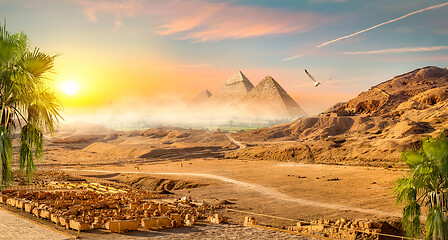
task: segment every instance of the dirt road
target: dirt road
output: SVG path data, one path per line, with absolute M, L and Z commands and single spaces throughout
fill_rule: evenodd
M 371 214 L 376 215 L 396 217 L 401 217 L 401 214 L 392 212 L 389 212 L 372 209 L 363 209 L 363 208 L 347 206 L 322 202 L 308 200 L 295 197 L 289 196 L 271 188 L 265 187 L 261 185 L 240 181 L 218 175 L 202 173 L 187 173 L 165 172 L 155 172 L 133 171 L 110 171 L 106 170 L 68 169 L 62 169 L 60 170 L 69 171 L 91 172 L 100 173 L 114 173 L 137 174 L 160 175 L 167 175 L 190 176 L 214 179 L 233 184 L 237 186 L 246 190 L 249 190 L 260 193 L 269 197 L 288 202 L 292 202 L 300 204 L 329 209 L 344 211 L 354 211 L 358 212 Z
M 240 147 L 238 148 L 241 149 L 242 149 L 246 148 L 246 145 L 236 140 L 229 135 L 229 133 L 226 133 L 226 136 L 230 141 Z

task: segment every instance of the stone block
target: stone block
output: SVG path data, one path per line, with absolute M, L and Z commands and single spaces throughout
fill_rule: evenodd
M 11 206 L 15 207 L 16 203 L 16 199 L 14 198 L 9 198 L 6 200 L 6 204 Z
M 167 228 L 171 227 L 171 222 L 172 220 L 167 217 L 158 217 L 157 219 L 156 217 L 159 226 L 163 228 Z
M 48 210 L 44 209 L 40 211 L 39 215 L 41 218 L 50 219 L 50 214 L 52 213 Z
M 118 204 L 114 203 L 112 204 L 108 204 L 108 208 L 110 209 L 114 209 L 118 208 Z
M 35 208 L 35 204 L 33 203 L 25 203 L 25 208 L 24 206 L 25 211 L 31 213 L 34 208 Z
M 364 222 L 364 228 L 371 228 L 373 226 L 373 222 Z
M 40 217 L 40 214 L 42 210 L 43 209 L 39 208 L 35 207 L 37 208 L 33 208 L 32 212 L 36 217 Z
M 159 210 L 161 214 L 162 212 L 162 214 L 167 212 L 169 209 L 168 205 L 164 204 L 159 204 Z
M 29 202 L 28 201 L 23 199 L 19 199 L 17 200 L 16 201 L 16 207 L 20 209 L 24 209 L 25 203 Z
M 63 216 L 59 217 L 59 222 L 62 226 L 66 226 L 69 225 L 69 219 L 65 217 L 61 217 Z
M 167 217 L 158 217 L 156 218 L 149 218 L 143 219 L 141 220 L 141 224 L 144 228 L 151 229 L 155 230 L 164 228 L 168 228 L 172 227 L 172 220 Z
M 145 229 L 149 229 L 158 230 L 159 229 L 158 225 L 157 220 L 156 218 L 144 218 L 146 219 L 142 219 L 141 222 L 142 227 L 147 228 Z
M 170 219 L 173 220 L 178 220 L 178 221 L 182 220 L 181 215 L 177 213 L 174 213 L 170 215 Z
M 172 220 L 171 222 L 171 226 L 174 227 L 182 227 L 183 225 L 181 221 L 179 220 Z
M 245 217 L 244 224 L 244 226 L 252 226 L 257 225 L 257 221 L 255 217 Z
M 194 225 L 195 223 L 195 221 L 193 220 L 188 219 L 184 220 L 184 225 L 186 226 L 190 226 L 190 227 Z
M 58 225 L 60 224 L 59 217 L 58 215 L 53 213 L 52 215 L 51 213 L 50 219 L 51 217 L 51 221 Z
M 6 204 L 7 200 L 8 199 L 10 198 L 6 195 L 1 195 L 0 198 L 0 202 L 4 204 Z
M 96 229 L 103 228 L 103 224 L 101 223 L 92 223 L 91 226 L 92 229 Z
M 115 220 L 113 221 L 107 222 L 105 226 L 110 232 L 116 232 L 120 233 L 124 231 L 137 230 L 139 225 L 138 221 L 134 220 Z
M 69 222 L 71 230 L 72 229 L 74 229 L 79 231 L 83 231 L 88 230 L 90 229 L 90 225 L 87 223 L 80 221 L 71 219 Z
M 208 217 L 209 222 L 215 224 L 219 224 L 224 221 L 224 219 L 221 214 L 215 214 L 213 215 Z

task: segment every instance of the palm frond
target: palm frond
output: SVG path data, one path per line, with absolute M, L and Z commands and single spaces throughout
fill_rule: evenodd
M 41 130 L 36 126 L 28 122 L 28 124 L 22 127 L 20 142 L 21 143 L 19 151 L 19 159 L 20 167 L 19 169 L 21 173 L 25 169 L 26 173 L 26 177 L 29 182 L 35 170 L 34 157 L 38 160 L 42 158 L 43 154 L 43 135 Z
M 445 214 L 441 211 L 440 207 L 433 207 L 435 208 L 431 208 L 427 217 L 426 224 L 426 235 L 425 239 L 442 240 L 447 240 L 448 238 L 448 224 L 446 214 Z
M 408 166 L 412 169 L 416 168 L 427 160 L 426 156 L 419 150 L 412 150 L 404 152 L 401 153 L 402 161 L 403 161 L 408 164 Z
M 0 126 L 0 162 L 1 160 L 0 169 L 1 167 L 0 172 L 1 176 L 0 177 L 1 185 L 4 186 L 9 185 L 12 181 L 13 180 L 11 164 L 12 162 L 12 141 L 11 132 L 6 128 L 2 126 Z

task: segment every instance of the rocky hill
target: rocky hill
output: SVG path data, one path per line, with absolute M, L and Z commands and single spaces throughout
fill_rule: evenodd
M 400 156 L 398 150 L 404 150 L 418 143 L 426 135 L 436 136 L 443 130 L 448 129 L 448 69 L 430 66 L 419 69 L 395 77 L 378 85 L 372 87 L 346 103 L 339 103 L 317 116 L 299 119 L 289 123 L 244 133 L 238 133 L 235 138 L 241 141 L 254 144 L 249 147 L 228 155 L 229 158 L 251 158 L 333 163 L 348 162 L 359 164 L 388 165 L 398 163 Z M 269 144 L 256 144 L 261 141 L 268 141 Z

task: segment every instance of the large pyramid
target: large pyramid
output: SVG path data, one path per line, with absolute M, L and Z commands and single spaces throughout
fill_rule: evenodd
M 287 118 L 308 116 L 305 112 L 290 96 L 271 76 L 267 76 L 255 87 L 249 92 L 239 101 L 242 106 L 250 113 L 255 115 L 264 116 L 280 117 Z
M 240 70 L 238 72 L 231 76 L 227 81 L 218 91 L 213 94 L 210 98 L 211 103 L 216 104 L 229 104 L 235 102 L 239 100 L 247 94 L 250 90 L 254 88 L 253 84 L 249 80 Z
M 201 91 L 199 95 L 198 95 L 193 99 L 191 101 L 192 104 L 202 104 L 207 103 L 209 99 L 212 95 L 208 90 L 205 90 Z

